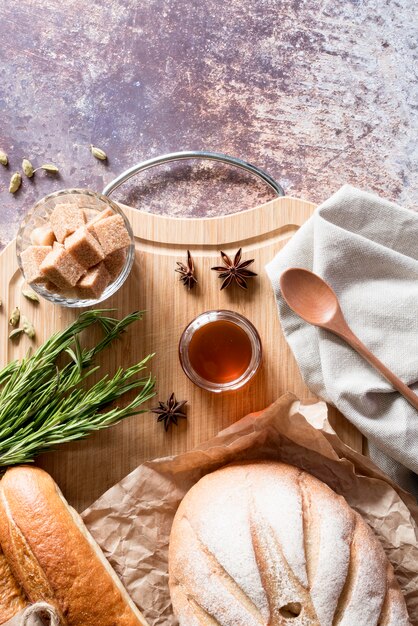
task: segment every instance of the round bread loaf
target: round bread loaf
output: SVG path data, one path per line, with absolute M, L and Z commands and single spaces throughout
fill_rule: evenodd
M 30 602 L 46 601 L 58 610 L 63 626 L 147 626 L 146 622 L 130 598 L 117 576 L 88 532 L 78 514 L 68 505 L 52 478 L 40 468 L 23 466 L 9 469 L 0 482 L 0 543 L 8 563 L 18 584 L 22 586 Z M 11 592 L 7 592 L 7 600 L 10 604 Z M 19 602 L 24 604 L 24 600 L 18 597 Z
M 389 562 L 378 539 L 361 517 L 327 486 L 307 473 L 292 466 L 274 462 L 261 462 L 228 466 L 205 476 L 187 493 L 176 514 L 171 533 L 169 551 L 169 584 L 175 614 L 182 626 L 318 626 L 406 626 L 410 624 L 404 599 Z

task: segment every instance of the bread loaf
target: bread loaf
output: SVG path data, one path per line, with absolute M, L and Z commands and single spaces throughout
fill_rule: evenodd
M 169 545 L 169 584 L 174 611 L 182 626 L 320 626 L 406 626 L 410 624 L 404 600 L 392 568 L 379 541 L 364 520 L 327 486 L 307 473 L 289 465 L 272 462 L 261 462 L 228 466 L 204 477 L 185 496 L 174 519 Z
M 2 624 L 13 617 L 27 606 L 27 601 L 24 593 L 14 578 L 9 565 L 2 551 L 0 549 L 0 624 Z
M 71 626 L 146 626 L 146 622 L 129 597 L 118 578 L 89 534 L 78 514 L 68 505 L 51 477 L 44 471 L 35 467 L 22 466 L 9 469 L 0 482 L 0 544 L 16 580 L 22 586 L 30 602 L 46 601 L 58 610 L 63 624 Z

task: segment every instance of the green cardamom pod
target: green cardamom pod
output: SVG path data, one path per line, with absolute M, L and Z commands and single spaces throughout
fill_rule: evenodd
M 17 326 L 20 320 L 20 311 L 18 307 L 15 307 L 15 308 L 12 313 L 9 320 L 9 324 L 12 326 Z
M 4 151 L 0 150 L 0 164 L 7 166 L 8 164 L 8 157 L 6 153 Z
M 11 178 L 9 186 L 9 192 L 11 193 L 15 193 L 20 187 L 22 182 L 22 178 L 20 173 L 19 172 L 15 172 Z
M 36 334 L 35 329 L 33 325 L 26 317 L 22 315 L 22 328 L 24 333 L 30 338 L 34 338 Z
M 34 291 L 30 290 L 22 290 L 22 295 L 26 298 L 34 302 L 39 303 L 40 301 L 38 296 Z
M 31 162 L 27 159 L 23 159 L 22 164 L 22 169 L 25 175 L 29 178 L 33 177 L 34 171 L 35 171 Z
M 46 164 L 41 165 L 40 169 L 42 169 L 48 172 L 53 173 L 59 173 L 59 169 L 56 165 L 48 163 Z
M 102 160 L 104 160 L 103 161 L 107 159 L 107 155 L 103 150 L 92 145 L 90 147 L 92 155 L 97 159 Z
M 21 328 L 15 328 L 9 335 L 9 339 L 13 339 L 18 337 L 23 333 L 23 329 Z

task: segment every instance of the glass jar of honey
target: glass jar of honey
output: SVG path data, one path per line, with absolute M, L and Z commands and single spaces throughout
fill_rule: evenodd
M 193 320 L 186 328 L 181 337 L 179 345 L 179 353 L 180 361 L 184 371 L 191 381 L 203 389 L 217 393 L 241 388 L 254 376 L 261 362 L 262 352 L 261 342 L 258 332 L 251 322 L 240 314 L 226 310 L 216 310 L 203 313 Z

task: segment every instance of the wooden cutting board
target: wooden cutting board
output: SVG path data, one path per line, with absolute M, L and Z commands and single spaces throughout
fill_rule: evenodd
M 204 219 L 177 219 L 155 215 L 123 206 L 132 225 L 136 240 L 136 262 L 128 280 L 119 292 L 101 306 L 117 309 L 116 316 L 120 317 L 134 310 L 145 310 L 144 319 L 133 326 L 126 335 L 101 357 L 102 372 L 111 371 L 119 365 L 128 366 L 152 351 L 156 353 L 150 367 L 157 380 L 157 398 L 148 405 L 153 407 L 158 399 L 165 401 L 173 390 L 178 400 L 188 399 L 188 418 L 166 433 L 153 414 L 148 412 L 131 418 L 107 430 L 97 433 L 85 440 L 64 446 L 39 458 L 38 463 L 52 474 L 71 504 L 81 512 L 107 489 L 146 459 L 179 453 L 206 440 L 247 413 L 264 408 L 287 390 L 304 400 L 313 400 L 312 396 L 302 381 L 295 361 L 286 343 L 279 324 L 273 292 L 264 267 L 310 216 L 315 208 L 312 203 L 284 196 L 250 210 L 228 216 Z M 236 392 L 220 395 L 204 391 L 193 385 L 184 374 L 178 360 L 178 341 L 186 324 L 203 311 L 218 308 L 235 310 L 250 319 L 259 331 L 264 351 L 263 366 L 248 386 Z M 30 345 L 39 345 L 54 332 L 67 326 L 78 314 L 77 310 L 60 308 L 44 301 L 37 306 L 20 295 L 24 283 L 16 262 L 14 241 L 0 255 L 0 297 L 4 304 L 0 312 L 0 365 L 25 354 Z M 234 254 L 239 247 L 243 247 L 243 258 L 255 258 L 253 269 L 260 275 L 251 282 L 247 293 L 235 287 L 219 292 L 220 280 L 210 268 L 220 262 L 219 250 Z M 25 335 L 17 344 L 7 341 L 9 312 L 16 306 L 35 323 L 37 339 L 32 343 Z M 177 260 L 185 261 L 186 249 L 191 249 L 196 264 L 198 287 L 189 293 L 179 281 L 179 275 L 174 272 Z M 362 436 L 334 409 L 331 415 L 332 423 L 343 440 L 358 451 L 362 451 Z

